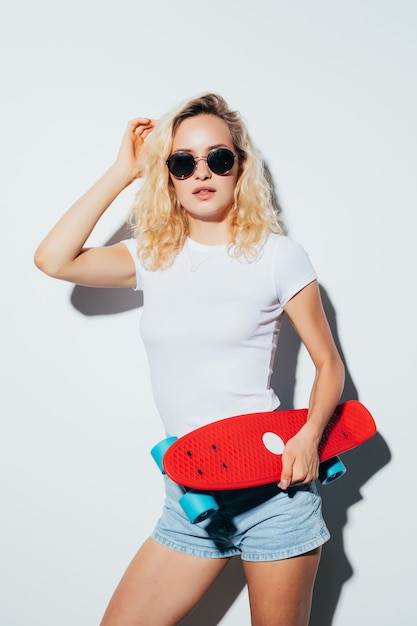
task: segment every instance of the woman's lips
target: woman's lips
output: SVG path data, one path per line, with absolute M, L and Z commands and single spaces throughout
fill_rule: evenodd
M 195 188 L 193 191 L 193 195 L 195 195 L 202 199 L 206 198 L 211 197 L 214 192 L 215 194 L 215 189 L 210 187 L 206 187 L 200 186 L 202 187 Z

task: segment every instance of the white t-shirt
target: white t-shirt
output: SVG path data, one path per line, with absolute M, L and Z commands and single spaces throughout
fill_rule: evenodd
M 171 267 L 165 270 L 149 271 L 142 266 L 136 254 L 136 241 L 132 239 L 124 241 L 135 262 L 137 277 L 137 290 L 143 290 L 144 305 L 140 329 L 148 357 L 154 398 L 168 435 L 179 436 L 207 423 L 234 415 L 275 409 L 280 404 L 276 394 L 269 386 L 277 341 L 285 304 L 298 292 L 317 277 L 304 248 L 285 236 L 270 234 L 258 259 L 252 262 L 230 257 L 225 246 L 206 246 L 189 239 Z

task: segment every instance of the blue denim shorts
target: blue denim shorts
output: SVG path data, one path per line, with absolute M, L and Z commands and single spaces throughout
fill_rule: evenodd
M 172 549 L 196 556 L 207 558 L 223 558 L 240 555 L 243 560 L 252 561 L 272 561 L 294 557 L 313 550 L 327 541 L 330 536 L 322 516 L 321 507 L 321 498 L 314 483 L 292 488 L 285 492 L 280 490 L 275 483 L 253 488 L 211 492 L 217 501 L 219 509 L 212 517 L 196 524 L 191 523 L 185 515 L 179 503 L 180 498 L 183 493 L 183 489 L 164 475 L 166 495 L 163 511 L 152 535 L 153 539 Z

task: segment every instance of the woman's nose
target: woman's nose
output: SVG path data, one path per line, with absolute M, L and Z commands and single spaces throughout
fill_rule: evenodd
M 198 178 L 202 179 L 211 178 L 211 171 L 209 167 L 208 168 L 207 159 L 204 157 L 199 157 L 195 159 L 196 164 L 195 173 L 195 177 Z

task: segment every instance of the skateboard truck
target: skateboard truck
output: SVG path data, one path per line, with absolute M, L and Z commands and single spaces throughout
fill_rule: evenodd
M 198 523 L 211 516 L 220 508 L 217 503 L 212 494 L 194 489 L 188 489 L 179 485 L 184 492 L 179 501 L 182 509 L 192 524 Z M 151 449 L 151 454 L 162 474 L 166 473 L 163 466 L 163 457 L 168 448 L 179 438 L 174 436 L 162 440 Z

